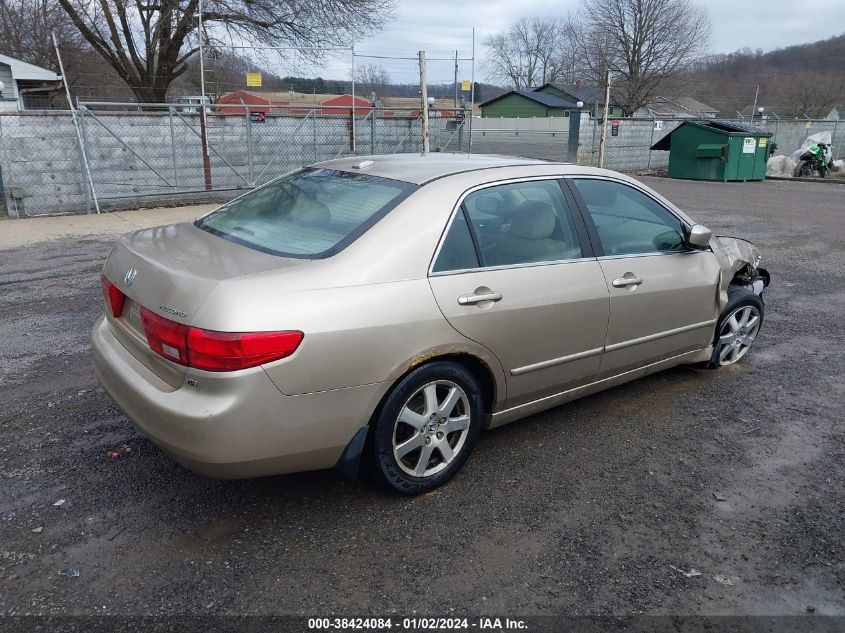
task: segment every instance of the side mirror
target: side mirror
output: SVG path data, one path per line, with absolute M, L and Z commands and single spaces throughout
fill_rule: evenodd
M 699 248 L 706 247 L 710 242 L 712 235 L 712 231 L 706 227 L 700 224 L 696 224 L 691 227 L 687 241 L 688 245 Z

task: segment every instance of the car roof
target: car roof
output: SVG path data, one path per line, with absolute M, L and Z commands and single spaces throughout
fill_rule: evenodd
M 317 163 L 312 166 L 323 168 L 377 176 L 422 185 L 437 179 L 456 174 L 486 169 L 509 167 L 521 167 L 533 165 L 542 165 L 565 164 L 536 159 L 509 156 L 476 154 L 432 152 L 427 154 L 409 153 L 350 157 Z

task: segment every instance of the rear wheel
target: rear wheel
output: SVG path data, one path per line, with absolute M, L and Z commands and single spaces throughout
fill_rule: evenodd
M 707 367 L 714 368 L 735 364 L 746 355 L 757 336 L 763 319 L 764 307 L 762 299 L 753 292 L 743 289 L 729 290 L 729 301 L 717 324 L 716 334 L 713 353 Z
M 412 372 L 401 381 L 387 399 L 375 424 L 372 448 L 373 470 L 378 480 L 401 493 L 411 495 L 426 492 L 448 481 L 463 465 L 477 442 L 481 429 L 483 403 L 479 384 L 475 377 L 464 367 L 455 363 L 436 361 Z

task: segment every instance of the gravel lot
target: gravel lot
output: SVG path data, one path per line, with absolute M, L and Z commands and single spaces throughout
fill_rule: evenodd
M 448 486 L 420 498 L 398 498 L 363 483 L 347 484 L 328 471 L 229 483 L 204 479 L 177 466 L 136 430 L 98 386 L 91 363 L 89 329 L 102 309 L 98 276 L 110 242 L 69 237 L 0 250 L 0 614 L 340 613 L 505 614 L 845 614 L 843 374 L 845 186 L 784 182 L 731 184 L 644 179 L 721 234 L 746 236 L 759 244 L 772 277 L 766 319 L 755 349 L 741 365 L 719 371 L 679 368 L 631 383 L 486 434 L 464 471 Z M 65 567 L 79 570 L 79 578 L 58 576 Z

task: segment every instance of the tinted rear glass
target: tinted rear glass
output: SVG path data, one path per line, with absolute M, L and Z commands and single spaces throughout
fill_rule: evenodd
M 280 178 L 227 204 L 196 222 L 196 226 L 217 235 L 264 252 L 290 257 L 321 258 L 337 253 L 366 231 L 417 188 L 413 184 L 372 176 L 325 169 L 306 169 Z

